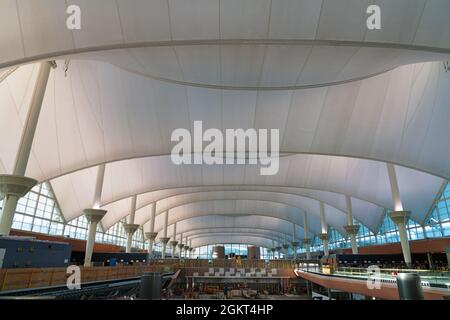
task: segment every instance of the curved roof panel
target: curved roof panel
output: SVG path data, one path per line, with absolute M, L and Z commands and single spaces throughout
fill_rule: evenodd
M 271 1 L 267 0 L 159 0 L 149 1 L 105 0 L 99 1 L 77 0 L 70 3 L 80 6 L 82 14 L 81 30 L 69 30 L 66 26 L 66 2 L 22 0 L 18 1 L 7 0 L 2 2 L 0 9 L 3 28 L 0 34 L 0 67 L 40 58 L 101 49 L 143 46 L 153 42 L 169 41 L 247 39 L 293 39 L 354 41 L 366 43 L 376 42 L 448 49 L 450 42 L 450 24 L 446 15 L 450 8 L 449 2 L 442 0 L 417 1 L 401 0 L 394 1 L 384 0 L 376 2 L 382 8 L 384 25 L 381 31 L 377 30 L 371 31 L 365 28 L 367 16 L 366 9 L 371 3 L 366 0 L 322 0 L 302 0 L 298 1 L 288 0 Z
M 183 234 L 183 237 L 190 234 L 190 232 L 195 233 L 200 230 L 201 232 L 210 230 L 211 233 L 216 231 L 230 229 L 244 232 L 245 229 L 251 229 L 255 233 L 266 230 L 283 234 L 292 237 L 292 222 L 281 219 L 275 217 L 255 215 L 211 215 L 193 217 L 178 221 L 176 225 L 177 234 Z M 296 240 L 304 238 L 304 231 L 302 227 L 296 225 Z M 168 231 L 167 235 L 172 237 L 173 233 L 173 225 L 169 225 Z M 148 230 L 148 224 L 144 225 L 144 230 Z
M 285 153 L 309 153 L 367 158 L 395 163 L 447 178 L 450 176 L 450 165 L 440 159 L 449 157 L 450 149 L 445 147 L 450 128 L 442 123 L 448 117 L 449 110 L 446 106 L 449 96 L 449 80 L 440 63 L 428 63 L 405 66 L 372 78 L 335 86 L 312 89 L 288 91 L 235 91 L 188 87 L 147 79 L 103 63 L 75 62 L 67 77 L 61 67 L 51 74 L 33 146 L 33 154 L 26 174 L 42 181 L 102 163 L 133 158 L 169 154 L 174 145 L 170 139 L 173 130 L 180 128 L 192 129 L 193 121 L 202 119 L 203 129 L 214 128 L 222 129 L 233 128 L 280 129 L 280 152 Z M 5 160 L 6 154 L 1 154 L 5 168 L 12 168 L 13 157 Z M 14 101 L 5 104 L 4 113 L 9 104 L 14 109 Z M 5 80 L 1 85 L 8 86 Z

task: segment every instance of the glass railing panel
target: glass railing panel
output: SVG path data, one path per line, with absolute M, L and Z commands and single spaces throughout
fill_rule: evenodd
M 303 271 L 312 272 L 343 277 L 356 278 L 367 280 L 369 276 L 373 279 L 380 279 L 387 282 L 395 282 L 398 273 L 417 273 L 421 279 L 422 286 L 426 286 L 444 288 L 450 289 L 450 271 L 423 270 L 419 269 L 404 269 L 382 268 L 378 269 L 376 273 L 371 272 L 368 268 L 346 267 L 323 268 L 319 263 L 298 263 L 295 269 Z

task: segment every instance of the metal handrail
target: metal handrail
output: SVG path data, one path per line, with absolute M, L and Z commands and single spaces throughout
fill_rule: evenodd
M 331 274 L 324 273 L 319 263 L 300 263 L 298 269 L 303 271 L 312 272 L 329 275 L 343 277 L 368 279 L 370 277 L 373 279 L 378 279 L 391 282 L 396 282 L 396 277 L 398 273 L 418 273 L 421 279 L 422 286 L 426 286 L 446 288 L 450 288 L 450 272 L 448 271 L 425 270 L 421 269 L 402 269 L 388 268 L 386 269 L 380 268 L 378 274 L 371 273 L 368 268 L 350 267 L 339 267 L 332 269 Z

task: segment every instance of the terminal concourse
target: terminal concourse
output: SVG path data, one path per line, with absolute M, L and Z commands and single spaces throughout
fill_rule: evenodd
M 267 300 L 445 300 L 450 296 L 450 18 L 450 1 L 440 0 L 64 0 L 0 0 L 0 275 L 0 300 L 37 298 L 76 300 Z

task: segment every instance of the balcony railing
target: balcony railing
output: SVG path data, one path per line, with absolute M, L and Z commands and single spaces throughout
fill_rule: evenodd
M 308 262 L 301 262 L 296 265 L 296 270 L 317 273 L 325 275 L 330 275 L 338 277 L 346 277 L 348 278 L 365 280 L 369 279 L 374 280 L 380 280 L 381 282 L 396 283 L 396 278 L 398 273 L 417 273 L 420 277 L 422 286 L 427 287 L 433 287 L 450 289 L 450 271 L 420 270 L 422 269 L 400 269 L 369 267 L 370 268 L 347 267 L 337 266 L 339 267 L 331 267 L 326 265 L 322 266 L 318 261 L 310 261 Z

